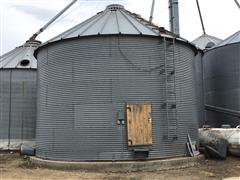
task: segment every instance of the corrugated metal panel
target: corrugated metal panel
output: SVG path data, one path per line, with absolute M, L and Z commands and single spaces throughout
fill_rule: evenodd
M 204 95 L 203 78 L 203 59 L 202 61 L 203 56 L 203 52 L 199 51 L 195 58 L 194 62 L 194 66 L 195 78 L 194 80 L 196 88 L 197 103 L 198 107 L 198 117 L 199 127 L 203 127 L 201 126 L 204 125 Z
M 229 44 L 238 43 L 240 42 L 240 31 L 239 31 L 235 33 L 221 42 L 222 43 L 216 44 L 218 45 L 214 47 L 217 47 L 224 46 Z
M 222 40 L 213 36 L 207 35 L 208 34 L 204 34 L 192 41 L 193 45 L 194 44 L 199 48 L 203 50 L 204 49 L 206 49 L 206 45 L 210 42 L 214 43 L 215 45 L 219 44 Z
M 1 103 L 0 110 L 0 129 L 1 127 L 0 134 L 0 148 L 8 148 L 9 136 L 9 118 L 10 100 L 9 102 L 10 96 L 10 71 L 0 71 L 0 105 Z
M 194 52 L 191 47 L 177 41 L 175 47 L 176 94 L 177 100 L 177 125 L 176 123 L 178 140 L 172 140 L 164 139 L 165 119 L 165 110 L 161 107 L 165 100 L 165 78 L 161 73 L 165 52 L 162 38 L 141 36 L 117 36 L 93 37 L 74 39 L 51 44 L 40 49 L 37 54 L 39 71 L 38 78 L 39 85 L 38 98 L 37 139 L 37 147 L 36 156 L 49 159 L 74 161 L 83 160 L 121 160 L 134 159 L 134 155 L 132 151 L 128 150 L 127 142 L 126 125 L 117 125 L 117 113 L 124 111 L 126 102 L 133 103 L 151 102 L 152 107 L 153 139 L 153 144 L 149 158 L 161 158 L 180 155 L 184 155 L 186 146 L 187 134 L 190 133 L 193 140 L 197 140 L 197 131 L 198 125 L 196 116 L 197 111 L 193 80 L 193 64 Z
M 19 148 L 19 145 L 24 142 L 32 144 L 35 139 L 35 133 L 36 111 L 36 70 L 24 69 L 0 69 L 0 102 L 1 106 L 0 111 L 0 141 L 0 148 L 9 149 L 14 149 Z
M 62 39 L 66 39 L 81 36 L 100 35 L 119 34 L 127 34 L 138 35 L 142 34 L 146 35 L 159 36 L 159 32 L 157 26 L 156 26 L 145 20 L 138 15 L 132 13 L 125 10 L 123 6 L 119 5 L 110 5 L 103 11 L 98 13 L 94 16 L 87 20 L 66 31 L 50 40 L 47 42 L 52 42 L 57 41 Z
M 215 106 L 215 109 L 224 108 L 227 110 L 235 111 L 240 114 L 240 102 L 239 98 L 240 96 L 239 92 L 240 86 L 239 81 L 240 83 L 240 60 L 239 62 L 240 54 L 240 43 L 234 43 L 236 44 L 231 44 L 217 48 L 215 48 L 207 52 L 204 56 L 204 69 L 205 97 L 205 101 L 207 105 Z M 228 114 L 217 112 L 207 112 L 207 124 L 210 124 L 215 127 L 219 127 L 223 124 L 229 124 L 234 127 L 240 124 L 239 116 L 237 117 L 231 116 Z
M 226 124 L 230 125 L 230 126 L 235 128 L 236 126 L 240 124 L 240 121 L 238 117 L 234 117 L 230 115 L 222 113 L 212 111 L 206 110 L 208 111 L 205 111 L 206 120 L 207 120 L 205 124 L 210 125 L 212 127 L 221 127 L 221 125 Z
M 34 51 L 41 43 L 38 41 L 31 42 L 27 41 L 24 45 L 20 46 L 5 54 L 1 56 L 0 57 L 0 68 L 18 68 L 22 69 L 37 68 L 37 61 L 33 55 Z M 25 61 L 25 62 L 23 61 L 24 59 Z

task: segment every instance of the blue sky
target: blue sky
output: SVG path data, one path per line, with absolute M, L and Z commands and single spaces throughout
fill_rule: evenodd
M 34 33 L 63 8 L 72 0 L 0 0 L 0 55 L 1 55 L 22 44 Z M 104 10 L 107 4 L 118 3 L 124 5 L 126 9 L 139 14 L 143 17 L 147 19 L 149 18 L 152 0 L 79 0 L 76 4 L 69 9 L 65 14 L 37 38 L 39 40 L 43 42 L 58 34 L 87 19 L 98 12 Z M 207 34 L 209 34 L 223 39 L 240 30 L 240 25 L 239 21 L 240 17 L 240 11 L 233 0 L 199 0 L 202 12 Z M 179 0 L 180 18 L 180 32 L 182 37 L 191 41 L 202 34 L 201 26 L 197 11 L 196 0 Z M 168 4 L 168 0 L 156 0 L 156 3 L 153 22 L 169 30 Z

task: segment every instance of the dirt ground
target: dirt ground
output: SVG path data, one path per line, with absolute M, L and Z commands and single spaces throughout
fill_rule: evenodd
M 0 180 L 11 179 L 20 179 L 27 180 L 31 179 L 36 180 L 55 179 L 58 180 L 65 179 L 73 180 L 77 179 L 100 180 L 147 180 L 164 179 L 171 180 L 175 179 L 180 180 L 193 180 L 216 179 L 221 179 L 229 177 L 239 177 L 235 179 L 240 180 L 240 158 L 232 157 L 228 157 L 226 161 L 210 160 L 206 160 L 198 166 L 183 169 L 169 170 L 163 171 L 143 172 L 121 173 L 103 173 L 87 172 L 76 170 L 72 171 L 68 170 L 54 170 L 33 166 L 28 160 L 21 157 L 16 153 L 11 154 L 7 153 L 0 153 Z

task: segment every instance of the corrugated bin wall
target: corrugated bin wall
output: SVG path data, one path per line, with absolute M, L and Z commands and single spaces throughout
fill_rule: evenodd
M 125 104 L 149 102 L 152 106 L 152 132 L 153 142 L 148 159 L 182 156 L 186 154 L 187 133 L 197 142 L 198 136 L 197 107 L 194 83 L 193 61 L 195 56 L 195 50 L 190 44 L 176 40 L 174 47 L 174 56 L 165 52 L 164 38 L 154 36 L 132 35 L 112 35 L 110 36 L 91 36 L 60 41 L 44 45 L 37 51 L 38 67 L 38 77 L 39 89 L 38 93 L 37 138 L 36 156 L 41 158 L 48 159 L 73 161 L 94 160 L 131 160 L 135 159 L 134 153 L 128 148 L 126 124 L 117 124 L 118 114 L 125 111 Z M 166 57 L 168 71 L 175 68 L 175 87 L 172 85 L 172 93 L 168 94 L 168 99 L 173 101 L 174 94 L 176 94 L 176 110 L 168 111 L 169 119 L 166 119 L 166 110 L 163 105 L 166 99 L 165 77 L 162 69 Z M 173 76 L 168 75 L 168 80 L 173 82 Z M 171 48 L 172 44 L 166 47 Z
M 206 52 L 203 59 L 204 67 L 205 100 L 206 104 L 206 124 L 210 125 L 213 127 L 220 127 L 224 124 L 228 124 L 234 127 L 240 124 L 240 119 L 239 121 L 240 113 L 239 95 L 240 84 L 239 86 L 240 78 L 240 37 L 240 32 L 237 33 L 223 41 L 221 44 Z
M 24 143 L 33 147 L 35 143 L 36 117 L 36 108 L 37 74 L 37 62 L 33 54 L 34 50 L 40 45 L 40 41 L 28 41 L 21 46 L 20 46 L 5 54 L 0 57 L 0 149 L 11 150 L 17 150 L 20 148 L 20 144 Z
M 36 108 L 36 69 L 0 69 L 0 102 L 1 106 L 0 111 L 0 125 L 1 129 L 0 134 L 1 143 L 1 148 L 6 149 L 18 149 L 21 143 L 34 144 L 35 138 L 35 130 Z

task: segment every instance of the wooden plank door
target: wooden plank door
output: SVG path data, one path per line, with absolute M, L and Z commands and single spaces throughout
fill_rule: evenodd
M 127 120 L 128 141 L 128 146 L 148 145 L 151 145 L 152 143 L 152 125 L 151 108 L 151 104 L 147 103 L 143 103 L 139 104 L 127 104 L 126 108 Z

